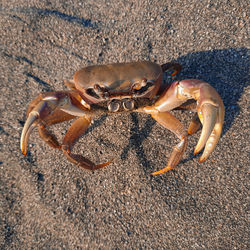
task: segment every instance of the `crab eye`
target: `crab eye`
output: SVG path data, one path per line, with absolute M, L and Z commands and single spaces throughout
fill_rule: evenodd
M 109 102 L 108 107 L 109 111 L 112 112 L 117 112 L 118 111 L 120 107 L 120 103 L 116 100 L 111 100 L 113 101 Z
M 97 99 L 101 98 L 100 97 L 93 88 L 90 88 L 86 90 L 86 93 L 91 96 Z
M 131 99 L 124 99 L 123 104 L 124 109 L 127 110 L 133 110 L 134 108 L 134 101 Z

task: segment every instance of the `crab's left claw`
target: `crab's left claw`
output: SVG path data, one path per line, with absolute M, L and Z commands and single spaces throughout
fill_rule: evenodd
M 198 121 L 196 114 L 189 127 L 188 133 L 191 134 L 197 131 L 199 127 L 201 122 L 203 126 L 201 135 L 196 147 L 194 151 L 194 155 L 198 153 L 205 147 L 202 155 L 199 160 L 199 162 L 205 161 L 212 152 L 217 144 L 221 134 L 224 120 L 225 110 L 223 102 L 221 98 L 215 89 L 211 85 L 206 82 L 196 79 L 186 79 L 188 80 L 177 81 L 171 84 L 170 88 L 164 93 L 162 95 L 153 106 L 146 106 L 137 111 L 141 112 L 145 112 L 151 114 L 155 114 L 164 112 L 169 111 L 182 105 L 189 99 L 195 99 L 197 102 L 197 112 L 199 119 Z
M 192 80 L 184 80 L 179 84 L 197 84 L 199 87 L 199 93 L 197 93 L 196 99 L 198 104 L 197 107 L 197 113 L 200 120 L 203 126 L 200 138 L 194 150 L 194 154 L 198 154 L 205 146 L 203 153 L 198 162 L 204 162 L 212 152 L 217 144 L 221 134 L 224 120 L 225 110 L 222 100 L 216 90 L 212 86 L 205 82 L 198 80 L 190 79 Z
M 203 126 L 200 138 L 194 150 L 194 154 L 198 154 L 205 146 L 203 153 L 198 162 L 204 162 L 212 152 L 217 144 L 221 134 L 224 120 L 225 110 L 223 102 L 221 98 L 215 89 L 211 85 L 206 82 L 196 79 L 189 79 L 178 82 L 177 87 L 177 96 L 179 100 L 195 99 L 197 102 L 197 113 L 200 120 Z

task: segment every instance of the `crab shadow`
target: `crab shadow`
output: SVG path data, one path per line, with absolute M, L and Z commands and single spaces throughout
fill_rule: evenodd
M 71 15 L 54 9 L 44 8 L 45 9 L 33 7 L 29 8 L 24 8 L 17 7 L 13 8 L 9 8 L 8 10 L 9 14 L 5 14 L 3 11 L 2 13 L 11 17 L 18 21 L 23 22 L 27 22 L 16 14 L 23 13 L 30 17 L 43 18 L 47 16 L 52 17 L 54 17 L 60 20 L 71 23 L 75 25 L 79 25 L 85 28 L 88 28 L 97 29 L 99 24 L 102 22 L 98 21 L 92 21 L 94 20 L 84 18 L 80 16 Z
M 210 83 L 219 93 L 222 98 L 225 105 L 225 119 L 222 136 L 230 129 L 235 118 L 240 112 L 240 108 L 237 104 L 247 84 L 249 55 L 249 50 L 244 48 L 238 49 L 217 50 L 197 52 L 188 54 L 177 59 L 177 60 L 184 68 L 177 78 L 178 80 L 192 78 L 197 78 Z M 137 157 L 144 169 L 145 173 L 149 173 L 150 169 L 152 171 L 154 167 L 148 159 L 144 151 L 142 144 L 145 139 L 149 136 L 155 123 L 153 119 L 149 117 L 141 129 L 138 128 L 138 114 L 131 113 L 132 127 L 128 145 L 124 147 L 121 156 L 122 159 L 127 159 L 129 149 L 135 150 Z M 183 161 L 187 162 L 195 157 L 191 155 Z

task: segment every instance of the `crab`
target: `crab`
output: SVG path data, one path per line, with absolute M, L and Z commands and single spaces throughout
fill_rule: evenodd
M 41 138 L 49 145 L 54 148 L 61 149 L 69 161 L 83 168 L 90 170 L 96 170 L 104 167 L 111 163 L 113 160 L 100 164 L 96 164 L 81 155 L 72 153 L 72 148 L 81 135 L 88 129 L 94 117 L 100 114 L 113 114 L 123 112 L 137 112 L 149 114 L 160 124 L 171 131 L 177 136 L 179 140 L 178 144 L 174 147 L 169 159 L 166 167 L 151 174 L 156 175 L 164 173 L 176 167 L 182 158 L 187 146 L 188 138 L 188 134 L 193 134 L 203 125 L 202 131 L 198 142 L 193 153 L 196 155 L 204 148 L 204 150 L 198 162 L 204 162 L 213 151 L 221 135 L 225 111 L 223 101 L 215 89 L 208 83 L 204 81 L 196 79 L 188 79 L 174 82 L 164 86 L 163 73 L 172 70 L 172 77 L 181 71 L 181 65 L 175 62 L 171 62 L 161 65 L 148 61 L 138 61 L 140 62 L 122 63 L 117 63 L 105 65 L 96 65 L 83 68 L 74 74 L 73 80 L 66 82 L 66 84 L 71 89 L 67 91 L 58 91 L 42 93 L 38 96 L 29 104 L 27 112 L 27 119 L 22 131 L 20 143 L 21 150 L 24 155 L 27 155 L 28 139 L 34 127 L 37 127 Z M 54 124 L 70 120 L 76 118 L 68 130 L 61 145 L 57 139 L 47 128 Z M 184 127 L 179 120 L 169 112 L 176 108 L 196 110 L 195 114 L 187 130 Z

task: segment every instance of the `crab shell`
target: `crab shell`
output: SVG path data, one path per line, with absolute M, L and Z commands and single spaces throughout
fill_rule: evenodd
M 75 73 L 73 83 L 76 89 L 80 92 L 83 99 L 89 104 L 98 103 L 109 100 L 131 98 L 147 98 L 152 99 L 157 93 L 162 82 L 162 70 L 161 66 L 155 63 L 147 61 L 142 61 L 144 62 L 121 63 L 102 65 L 89 66 L 80 70 Z

